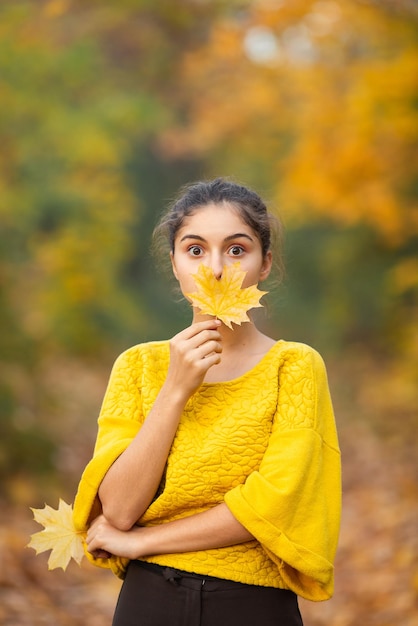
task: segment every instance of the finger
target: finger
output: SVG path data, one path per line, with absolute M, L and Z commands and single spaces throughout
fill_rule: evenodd
M 219 328 L 222 324 L 222 322 L 218 319 L 214 317 L 210 317 L 210 318 L 199 322 L 195 322 L 188 327 L 192 329 L 198 329 L 198 333 L 199 331 L 208 328 Z
M 101 545 L 102 542 L 94 535 L 86 537 L 86 541 L 87 549 L 91 554 L 95 554 L 100 552 L 104 550 Z
M 177 337 L 187 339 L 191 338 L 206 330 L 214 330 L 218 329 L 221 325 L 220 319 L 212 318 L 204 321 L 194 323 L 179 333 L 178 333 Z
M 89 530 L 94 528 L 99 524 L 105 520 L 104 516 L 105 515 L 101 514 L 99 515 L 93 519 L 89 526 Z
M 204 330 L 189 340 L 189 343 L 194 345 L 198 347 L 202 346 L 210 342 L 216 342 L 221 345 L 222 338 L 220 334 L 217 330 Z
M 209 370 L 212 366 L 220 363 L 221 361 L 221 357 L 220 353 L 212 352 L 212 353 L 208 355 L 204 358 L 201 361 L 204 366 L 204 370 L 205 372 Z
M 219 346 L 222 339 L 220 334 L 217 330 L 211 329 L 205 329 L 186 340 L 186 339 L 178 344 L 178 350 L 186 352 L 190 350 L 193 350 L 211 342 L 213 343 L 215 341 L 219 343 Z
M 222 347 L 221 343 L 215 340 L 210 340 L 202 344 L 194 351 L 197 359 L 204 359 L 211 355 L 215 352 L 218 356 L 222 351 Z

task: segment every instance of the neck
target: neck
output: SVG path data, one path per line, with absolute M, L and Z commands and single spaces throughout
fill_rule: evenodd
M 206 374 L 205 378 L 205 382 L 212 383 L 225 382 L 236 378 L 240 376 L 253 368 L 276 342 L 276 341 L 260 332 L 253 322 L 246 322 L 240 325 L 233 325 L 233 329 L 229 329 L 226 325 L 222 325 L 218 328 L 222 338 L 222 350 L 220 363 L 210 368 Z M 195 315 L 192 321 L 196 322 L 206 318 L 202 316 Z
M 232 352 L 237 349 L 241 349 L 245 347 L 250 348 L 257 345 L 264 336 L 258 329 L 252 321 L 250 322 L 245 322 L 240 325 L 233 324 L 231 329 L 223 323 L 218 329 L 222 338 L 223 353 Z M 207 316 L 202 316 L 196 313 L 193 318 L 193 322 L 201 321 L 203 319 L 207 319 Z

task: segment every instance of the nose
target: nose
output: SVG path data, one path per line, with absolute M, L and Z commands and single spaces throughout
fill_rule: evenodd
M 216 279 L 219 280 L 221 279 L 223 270 L 223 261 L 221 255 L 213 255 L 210 260 L 210 266 Z

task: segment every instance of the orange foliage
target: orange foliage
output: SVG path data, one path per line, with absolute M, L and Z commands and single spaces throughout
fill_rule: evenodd
M 417 124 L 416 96 L 418 85 L 418 53 L 415 27 L 408 19 L 373 6 L 341 0 L 318 3 L 307 0 L 294 3 L 250 3 L 240 20 L 215 21 L 207 45 L 187 53 L 180 78 L 190 107 L 188 124 L 170 128 L 160 136 L 160 146 L 167 153 L 174 155 L 214 153 L 214 168 L 218 171 L 234 162 L 236 172 L 244 162 L 266 172 L 264 179 L 272 187 L 274 199 L 291 221 L 299 223 L 326 217 L 345 225 L 364 223 L 374 228 L 389 245 L 397 246 L 418 233 L 418 200 L 409 194 L 417 173 Z

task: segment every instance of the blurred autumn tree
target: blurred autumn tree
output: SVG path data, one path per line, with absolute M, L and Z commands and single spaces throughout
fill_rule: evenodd
M 189 319 L 167 296 L 167 286 L 158 279 L 148 253 L 151 230 L 165 201 L 183 182 L 202 176 L 231 175 L 257 188 L 283 216 L 287 229 L 288 284 L 284 287 L 270 321 L 274 334 L 304 340 L 337 355 L 352 368 L 351 353 L 362 354 L 365 376 L 379 358 L 380 385 L 397 380 L 389 403 L 372 388 L 363 400 L 374 404 L 376 413 L 396 407 L 410 417 L 418 351 L 417 310 L 418 160 L 416 156 L 418 125 L 418 15 L 413 3 L 337 1 L 184 1 L 177 3 L 122 0 L 118 3 L 90 0 L 4 1 L 0 7 L 0 322 L 0 469 L 7 498 L 34 472 L 50 477 L 53 470 L 78 475 L 88 435 L 94 427 L 91 404 L 98 402 L 115 353 L 134 342 L 171 335 Z
M 334 328 L 334 339 L 387 343 L 387 332 L 410 341 L 418 281 L 417 239 L 418 231 L 418 136 L 417 113 L 418 81 L 418 12 L 395 11 L 389 2 L 378 7 L 370 3 L 322 1 L 304 2 L 254 2 L 238 18 L 215 21 L 207 45 L 187 56 L 182 72 L 186 99 L 190 102 L 188 124 L 169 128 L 161 140 L 167 153 L 207 155 L 213 172 L 232 171 L 266 189 L 273 203 L 285 216 L 295 246 L 289 262 L 309 272 L 309 279 L 297 278 L 303 292 L 320 288 L 322 293 L 303 300 L 313 305 L 312 336 L 318 331 L 315 313 L 318 306 L 324 329 L 330 323 Z

